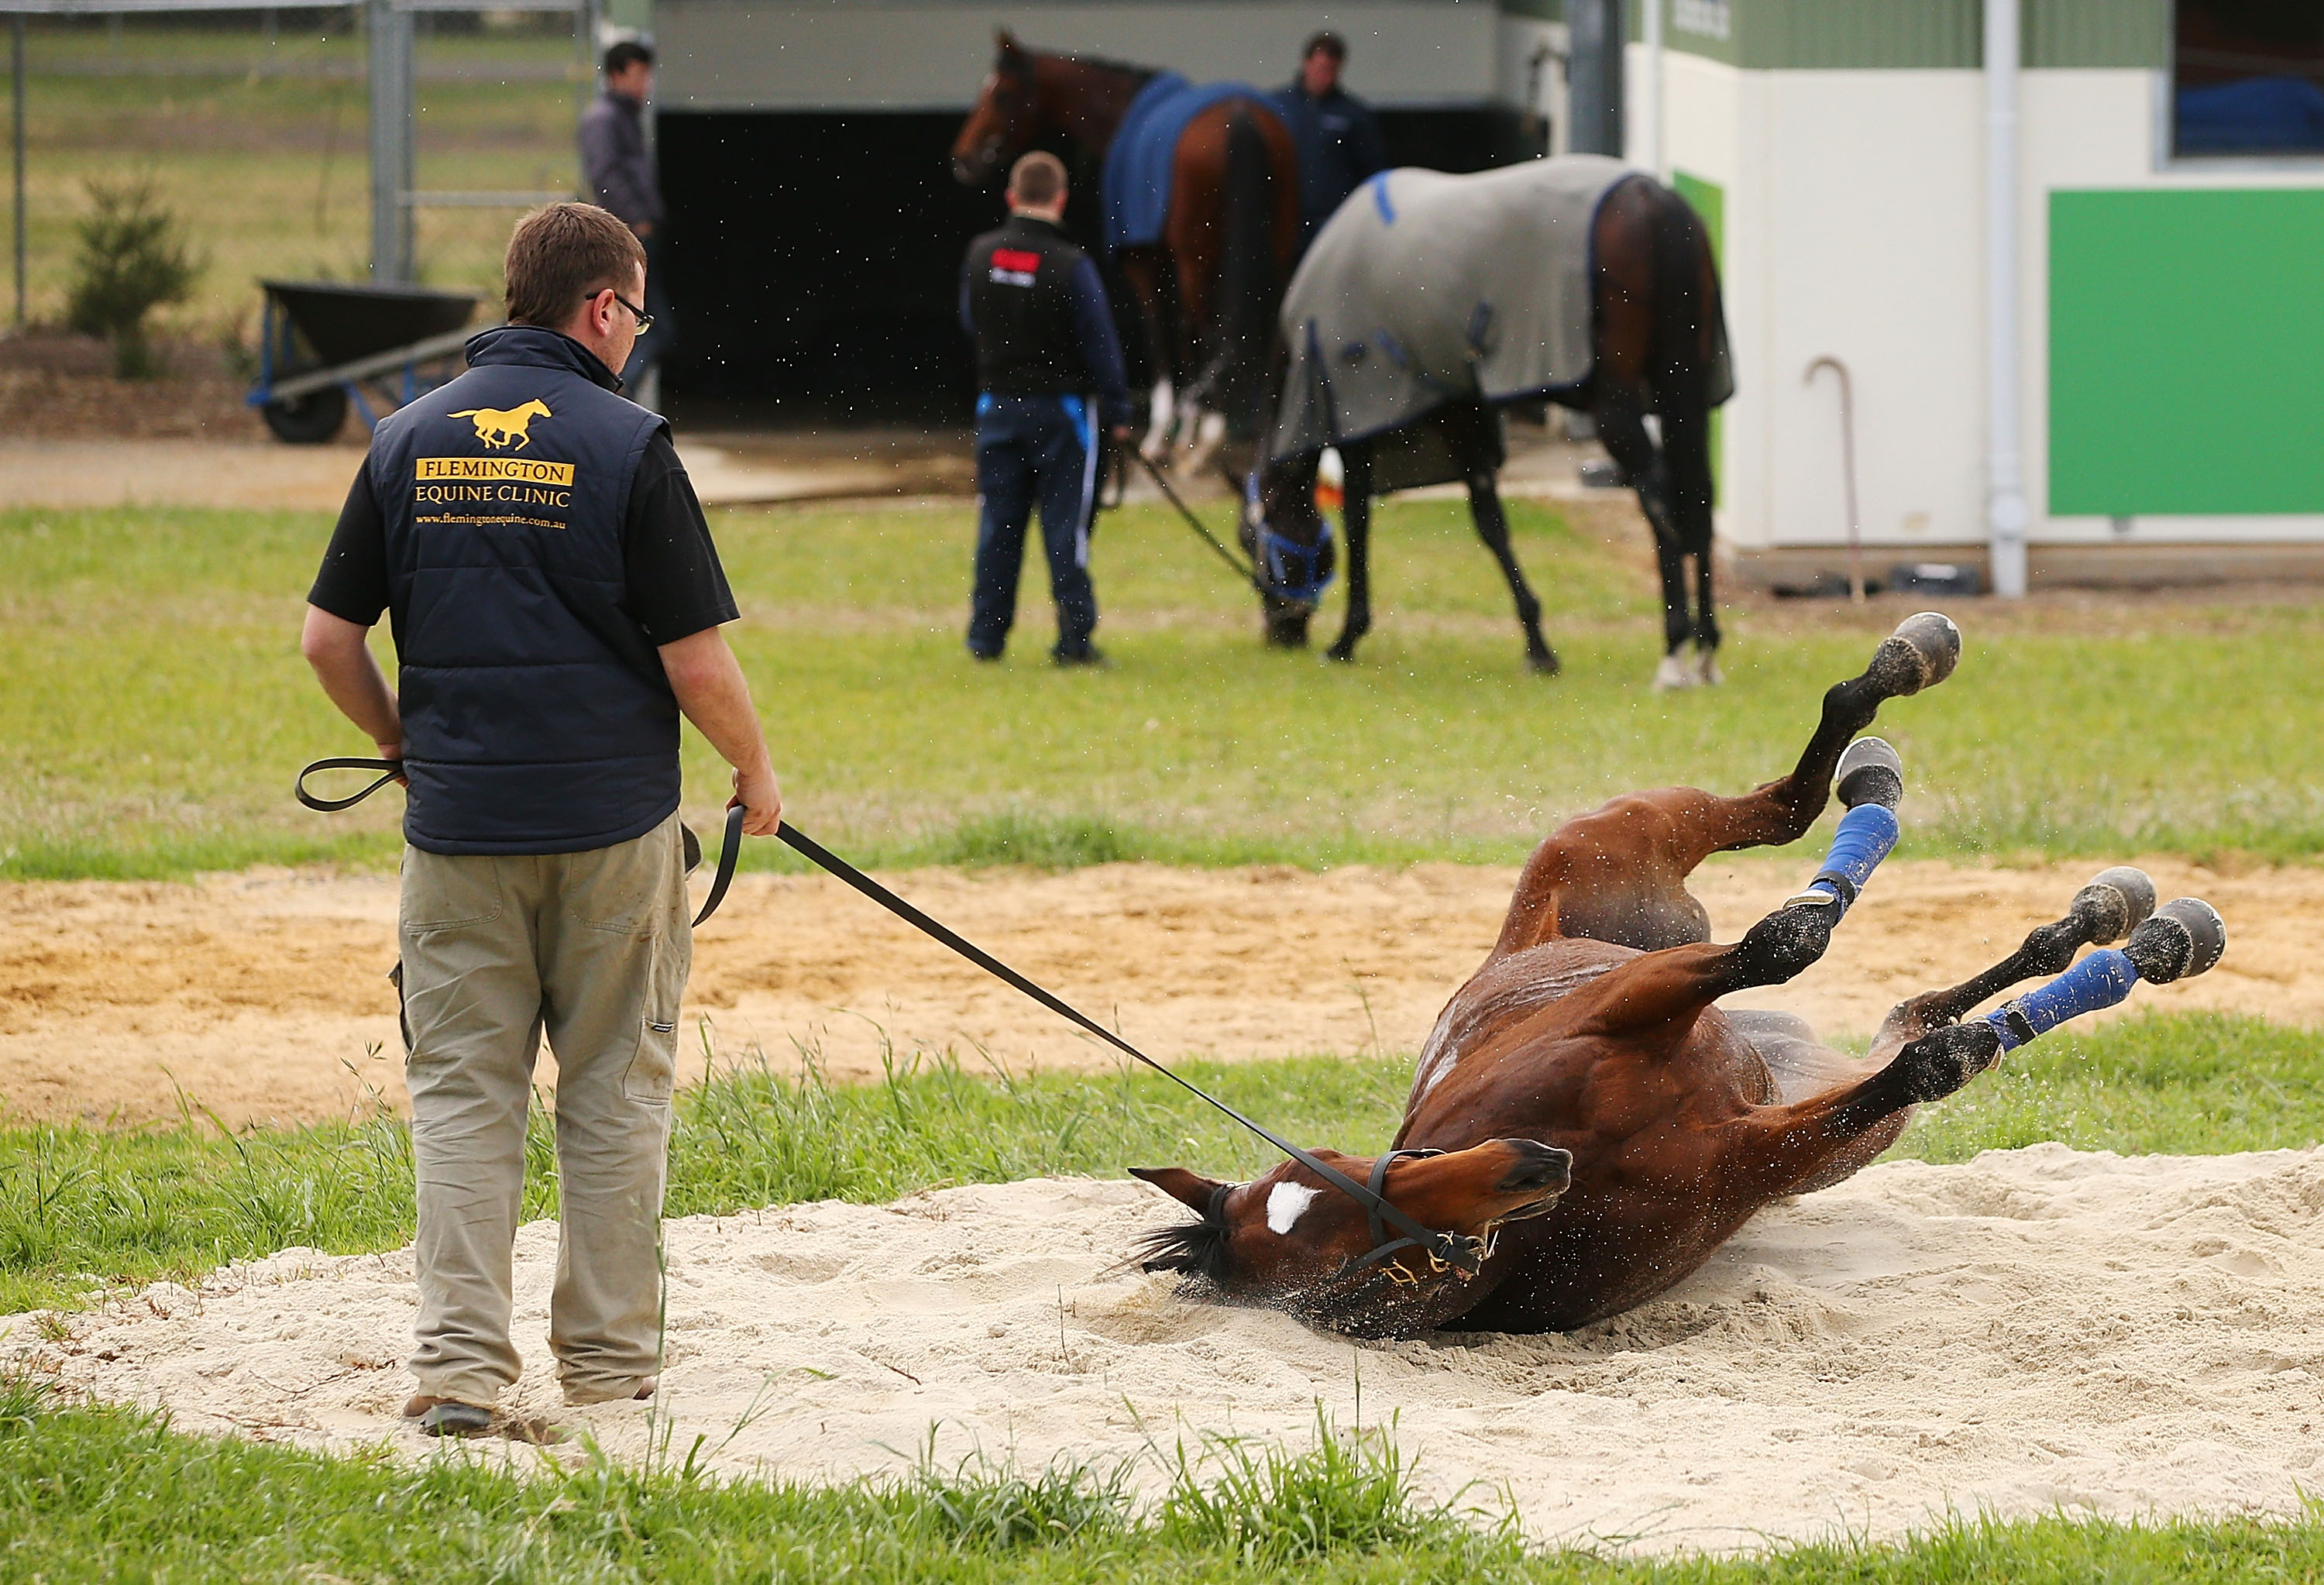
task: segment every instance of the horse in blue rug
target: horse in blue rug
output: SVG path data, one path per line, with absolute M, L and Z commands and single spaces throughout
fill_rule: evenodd
M 953 146 L 953 173 L 964 185 L 986 186 L 999 180 L 1018 156 L 1046 139 L 1069 140 L 1100 167 L 1103 239 L 1138 301 L 1155 379 L 1144 452 L 1157 461 L 1177 447 L 1189 472 L 1204 468 L 1226 435 L 1228 414 L 1249 409 L 1259 391 L 1274 318 L 1297 255 L 1299 179 L 1295 143 L 1264 91 L 1239 83 L 1195 85 L 1175 74 L 1099 60 L 1029 51 L 1003 30 L 993 69 Z

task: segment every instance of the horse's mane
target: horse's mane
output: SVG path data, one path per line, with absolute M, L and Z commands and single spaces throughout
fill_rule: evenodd
M 1168 1271 L 1192 1275 L 1215 1283 L 1224 1279 L 1229 1230 L 1223 1217 L 1205 1215 L 1200 1221 L 1151 1230 L 1139 1237 L 1134 1259 L 1146 1272 Z

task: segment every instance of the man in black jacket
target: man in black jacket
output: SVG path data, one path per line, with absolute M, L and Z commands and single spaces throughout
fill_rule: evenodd
M 666 215 L 654 162 L 647 146 L 643 125 L 643 109 L 651 89 L 655 55 L 644 43 L 627 40 L 612 44 L 604 54 L 604 90 L 584 113 L 579 123 L 580 152 L 586 181 L 597 204 L 627 224 L 645 245 L 650 296 L 643 305 L 657 328 L 640 336 L 627 366 L 619 371 L 642 406 L 659 410 L 659 365 L 670 348 L 674 327 L 662 264 Z
M 1348 49 L 1338 34 L 1325 31 L 1311 37 L 1304 49 L 1299 76 L 1275 95 L 1275 102 L 1294 138 L 1300 164 L 1303 247 L 1359 186 L 1387 165 L 1379 126 L 1371 109 L 1340 86 Z
M 1056 155 L 1035 151 L 1013 167 L 1007 196 L 1010 220 L 971 244 L 959 282 L 961 321 L 976 344 L 979 379 L 977 453 L 981 514 L 968 649 L 981 661 L 999 659 L 1013 620 L 1026 528 L 1038 499 L 1059 631 L 1052 658 L 1060 665 L 1094 664 L 1102 659 L 1091 641 L 1098 615 L 1088 568 L 1089 530 L 1097 495 L 1101 429 L 1126 441 L 1130 418 L 1122 357 L 1105 292 L 1094 263 L 1064 235 L 1060 224 L 1066 199 L 1065 172 Z
M 773 834 L 782 801 L 748 687 L 719 627 L 738 614 L 701 511 L 660 419 L 618 395 L 647 281 L 638 238 L 606 210 L 567 202 L 529 215 L 515 229 L 504 262 L 509 323 L 470 340 L 467 372 L 380 423 L 309 595 L 301 648 L 332 702 L 407 772 L 399 971 L 417 1193 L 415 1395 L 404 1411 L 431 1435 L 484 1431 L 521 1364 L 511 1337 L 512 1250 L 524 1183 L 527 1102 L 543 1032 L 556 1055 L 560 1246 L 549 1341 L 569 1404 L 650 1397 L 660 1364 L 659 1233 L 679 1007 L 692 953 L 679 822 L 681 712 L 731 764 L 746 833 Z M 399 671 L 391 687 L 365 641 L 383 610 L 392 618 Z

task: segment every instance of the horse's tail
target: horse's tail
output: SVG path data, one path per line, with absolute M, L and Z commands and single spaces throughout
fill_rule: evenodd
M 1718 278 L 1708 233 L 1692 206 L 1673 190 L 1656 184 L 1651 220 L 1652 288 L 1654 301 L 1651 383 L 1663 432 L 1663 451 L 1670 474 L 1671 501 L 1684 540 L 1708 543 L 1714 488 L 1709 432 L 1711 406 L 1726 393 L 1712 389 L 1723 371 L 1724 327 Z
M 1240 416 L 1258 390 L 1283 284 L 1277 278 L 1275 253 L 1277 180 L 1268 145 L 1251 106 L 1237 105 L 1228 123 L 1224 184 L 1221 207 L 1222 244 L 1214 320 L 1217 335 L 1209 406 Z

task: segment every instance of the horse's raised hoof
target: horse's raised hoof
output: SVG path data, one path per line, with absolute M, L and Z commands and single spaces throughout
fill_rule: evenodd
M 1835 774 L 1835 792 L 1843 806 L 1850 808 L 1865 803 L 1876 803 L 1893 811 L 1899 804 L 1904 788 L 1902 760 L 1892 745 L 1876 736 L 1866 736 L 1852 742 L 1840 757 Z
M 1353 661 L 1354 644 L 1342 640 L 1332 644 L 1325 652 L 1326 658 L 1333 662 L 1346 663 Z
M 1990 1022 L 1981 1018 L 1943 1027 L 1920 1037 L 1899 1051 L 1893 1063 L 1907 1093 L 1914 1102 L 1934 1101 L 1958 1092 L 1972 1078 L 1992 1066 L 2001 1055 L 2001 1036 Z
M 2217 964 L 2224 952 L 2226 935 L 2223 919 L 2210 905 L 2194 898 L 2181 898 L 2166 904 L 2132 931 L 2122 950 L 2146 982 L 2160 984 L 2201 974 Z
M 1665 656 L 1657 668 L 1652 685 L 1654 691 L 1658 693 L 1687 688 L 1699 685 L 1699 677 L 1674 650 Z
M 2129 866 L 2116 866 L 2101 872 L 2076 894 L 2069 908 L 2070 917 L 2084 926 L 2090 943 L 2102 945 L 2120 940 L 2149 918 L 2155 912 L 2156 894 L 2153 881 L 2144 871 Z
M 1868 673 L 1889 697 L 1908 696 L 1946 680 L 1957 665 L 1962 645 L 1959 630 L 1948 616 L 1933 612 L 1923 612 L 1906 618 L 1877 649 Z

